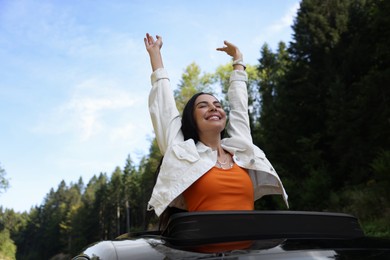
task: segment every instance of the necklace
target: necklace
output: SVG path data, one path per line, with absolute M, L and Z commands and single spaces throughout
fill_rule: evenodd
M 229 169 L 233 167 L 233 163 L 230 162 L 229 164 L 229 168 L 225 167 L 227 168 L 222 167 L 228 163 L 228 157 L 225 153 L 225 158 L 224 162 L 220 162 L 217 158 L 217 163 L 219 168 L 225 169 Z
M 220 166 L 221 168 L 223 164 L 224 166 L 227 162 L 227 157 L 225 153 L 225 161 L 224 162 L 220 162 L 217 158 L 217 162 Z

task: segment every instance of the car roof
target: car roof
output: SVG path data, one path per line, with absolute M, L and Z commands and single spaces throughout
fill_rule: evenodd
M 172 259 L 317 259 L 389 259 L 390 255 L 390 245 L 389 240 L 378 239 L 365 237 L 354 239 L 294 239 L 258 240 L 253 243 L 251 247 L 243 250 L 234 250 L 222 252 L 207 253 L 194 251 L 171 247 L 165 244 L 162 239 L 150 238 L 143 238 L 107 241 L 101 241 L 91 246 L 82 254 L 85 258 L 74 258 L 75 260 L 86 259 L 113 259 L 117 260 L 128 259 L 146 259 L 150 260 L 157 259 L 165 260 Z

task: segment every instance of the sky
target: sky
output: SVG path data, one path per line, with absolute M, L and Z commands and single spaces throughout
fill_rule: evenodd
M 0 195 L 0 206 L 22 212 L 41 205 L 51 188 L 56 189 L 63 179 L 67 184 L 76 183 L 81 176 L 86 185 L 95 174 L 106 173 L 109 177 L 117 166 L 123 169 L 129 155 L 136 166 L 142 157 L 147 155 L 151 141 L 154 137 L 147 104 L 150 82 L 151 68 L 143 40 L 145 33 L 162 35 L 163 40 L 162 53 L 165 67 L 170 75 L 172 88 L 176 88 L 186 67 L 194 61 L 205 72 L 212 73 L 219 66 L 230 62 L 229 56 L 214 49 L 223 46 L 223 41 L 227 40 L 238 46 L 243 54 L 245 63 L 256 65 L 260 56 L 260 49 L 266 42 L 274 51 L 280 41 L 289 42 L 292 38 L 292 26 L 299 4 L 299 0 L 198 0 L 194 1 L 118 0 L 0 0 L 0 167 L 5 170 L 10 187 Z

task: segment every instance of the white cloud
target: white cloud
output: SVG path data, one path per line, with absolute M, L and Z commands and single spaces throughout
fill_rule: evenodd
M 46 134 L 59 134 L 70 133 L 76 135 L 77 139 L 82 141 L 86 141 L 99 134 L 106 134 L 111 131 L 117 132 L 120 130 L 111 130 L 125 124 L 127 129 L 130 127 L 119 120 L 124 117 L 124 113 L 128 114 L 131 108 L 138 102 L 138 98 L 117 86 L 119 83 L 99 81 L 98 79 L 89 79 L 76 86 L 70 99 L 57 107 L 48 115 L 44 115 L 44 119 L 34 128 L 35 132 Z
M 290 27 L 293 23 L 295 17 L 297 13 L 297 11 L 299 7 L 300 6 L 298 2 L 294 4 L 280 20 L 273 24 L 269 27 L 269 31 L 276 32 L 274 33 L 280 32 L 280 31 Z
M 59 47 L 64 49 L 67 54 L 76 59 L 85 58 L 90 58 L 97 59 L 101 62 L 106 62 L 107 60 L 114 61 L 116 65 L 120 61 L 124 62 L 130 58 L 130 56 L 135 56 L 137 57 L 144 53 L 143 41 L 141 39 L 135 40 L 129 37 L 129 35 L 125 33 L 116 32 L 105 29 L 101 29 L 90 33 L 88 38 L 82 34 L 76 36 L 72 38 L 68 38 L 65 43 L 58 43 Z
M 277 38 L 277 42 L 278 41 L 283 37 L 279 36 L 284 33 L 282 32 L 288 31 L 290 30 L 295 18 L 300 5 L 299 2 L 297 2 L 291 6 L 288 10 L 280 19 L 268 26 L 265 30 L 264 34 L 255 38 L 253 42 L 257 45 L 262 44 L 263 44 L 267 38 L 269 42 L 272 39 Z
M 111 133 L 110 138 L 112 141 L 125 140 L 129 138 L 131 136 L 133 136 L 138 132 L 137 129 L 138 129 L 134 123 L 128 123 L 122 126 L 123 127 L 113 129 Z M 143 132 L 141 131 L 139 131 L 139 132 Z

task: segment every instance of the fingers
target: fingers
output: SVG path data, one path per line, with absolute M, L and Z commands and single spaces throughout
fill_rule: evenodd
M 224 43 L 227 47 L 228 48 L 237 48 L 237 46 L 236 46 L 230 42 L 225 40 Z
M 228 46 L 222 46 L 224 47 L 215 48 L 217 49 L 215 50 L 221 51 L 225 51 L 226 52 L 228 48 Z M 226 45 L 226 41 L 224 41 L 224 44 Z
M 146 48 L 148 48 L 149 45 L 147 40 L 148 39 L 144 38 L 144 43 Z
M 231 48 L 237 48 L 237 47 L 228 41 L 226 40 L 224 40 L 224 45 L 227 45 L 216 49 L 219 51 L 226 51 Z
M 147 33 L 145 38 L 144 39 L 145 46 L 147 47 L 152 44 L 151 41 L 151 39 L 149 38 L 151 38 L 149 34 Z
M 156 35 L 156 40 L 148 33 L 146 33 L 146 37 L 144 38 L 145 44 L 147 43 L 149 45 L 154 45 L 156 41 L 162 42 L 162 37 L 158 35 Z
M 225 46 L 217 48 L 216 49 L 217 51 L 221 51 L 224 52 L 230 56 L 235 60 L 242 59 L 242 55 L 238 47 L 226 40 L 224 40 L 224 44 Z

